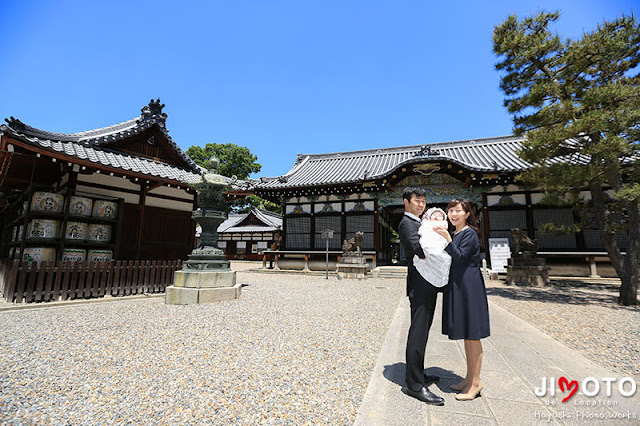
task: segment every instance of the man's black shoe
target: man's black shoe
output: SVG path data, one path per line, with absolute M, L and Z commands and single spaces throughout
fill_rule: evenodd
M 436 395 L 429 391 L 426 387 L 422 387 L 419 391 L 413 391 L 407 387 L 407 394 L 421 401 L 431 405 L 435 405 L 440 406 L 444 405 L 444 399 Z
M 425 373 L 424 376 L 424 378 L 425 386 L 429 386 L 431 384 L 437 383 L 440 379 L 440 377 L 438 376 L 433 375 L 429 375 Z

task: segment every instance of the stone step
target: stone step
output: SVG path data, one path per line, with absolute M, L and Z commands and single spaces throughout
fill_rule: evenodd
M 533 273 L 531 274 L 538 273 L 547 272 L 549 271 L 549 267 L 543 266 L 521 267 L 520 266 L 516 267 L 508 266 L 507 269 L 507 273 L 513 272 L 514 273 L 522 273 L 520 274 Z
M 381 266 L 376 268 L 372 272 L 373 276 L 383 279 L 406 279 L 407 275 L 407 266 Z
M 406 278 L 407 276 L 406 274 L 402 275 L 403 274 L 380 274 L 379 273 L 378 278 L 389 279 L 395 279 Z

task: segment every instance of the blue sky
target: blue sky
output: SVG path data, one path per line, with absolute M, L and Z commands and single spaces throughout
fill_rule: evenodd
M 297 153 L 311 154 L 418 144 L 512 134 L 512 121 L 503 106 L 491 37 L 493 28 L 513 12 L 522 17 L 543 10 L 561 10 L 562 15 L 555 28 L 562 37 L 578 37 L 599 23 L 632 12 L 633 1 L 614 0 L 550 1 L 351 1 L 347 0 L 177 1 L 24 1 L 0 0 L 0 120 L 13 115 L 29 125 L 51 131 L 70 133 L 111 125 L 137 116 L 151 98 L 160 98 L 168 115 L 167 126 L 173 138 L 183 149 L 212 142 L 231 143 L 250 148 L 263 168 L 255 177 L 280 175 L 290 170 Z

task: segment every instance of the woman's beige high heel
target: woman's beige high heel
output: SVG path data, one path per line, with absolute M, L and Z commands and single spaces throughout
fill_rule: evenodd
M 480 395 L 481 391 L 484 387 L 483 384 L 480 384 L 477 389 L 475 393 L 459 394 L 457 394 L 455 398 L 458 400 L 462 401 L 466 401 L 475 399 L 476 397 Z

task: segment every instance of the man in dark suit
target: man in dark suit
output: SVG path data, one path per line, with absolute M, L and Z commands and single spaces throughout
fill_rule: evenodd
M 405 208 L 405 212 L 398 226 L 400 242 L 408 262 L 407 289 L 411 310 L 411 324 L 408 335 L 406 351 L 406 376 L 407 394 L 426 403 L 434 405 L 444 405 L 444 399 L 436 395 L 427 389 L 429 385 L 438 381 L 440 377 L 425 375 L 424 370 L 424 361 L 426 345 L 430 328 L 432 323 L 437 297 L 438 289 L 425 280 L 415 267 L 413 263 L 414 254 L 423 259 L 425 255 L 420 245 L 418 230 L 420 226 L 420 216 L 426 207 L 425 194 L 423 189 L 416 187 L 406 187 L 403 192 L 403 200 Z

